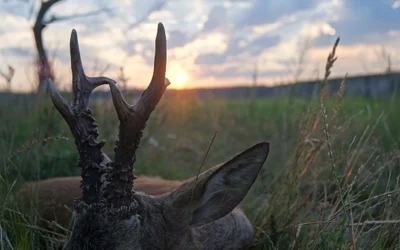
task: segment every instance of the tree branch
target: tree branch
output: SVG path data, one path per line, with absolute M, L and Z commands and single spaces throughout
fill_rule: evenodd
M 151 7 L 143 17 L 132 23 L 127 27 L 126 31 L 128 31 L 135 28 L 141 24 L 142 23 L 148 20 L 149 17 L 153 12 L 161 10 L 167 3 L 167 0 L 162 0 L 164 1 L 155 4 Z
M 56 22 L 69 20 L 77 18 L 87 17 L 96 15 L 100 13 L 110 11 L 116 8 L 103 8 L 101 9 L 84 13 L 71 15 L 65 16 L 54 16 L 56 15 L 51 16 L 49 20 L 45 20 L 41 22 L 45 25 Z

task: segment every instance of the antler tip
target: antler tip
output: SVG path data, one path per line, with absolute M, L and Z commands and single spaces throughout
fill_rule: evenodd
M 168 87 L 171 83 L 168 78 L 165 78 L 164 85 L 165 83 L 165 87 Z
M 72 58 L 73 57 L 80 57 L 79 52 L 79 46 L 77 33 L 75 29 L 74 28 L 71 32 L 70 42 L 70 46 L 71 60 Z M 75 61 L 74 59 L 73 61 Z
M 77 40 L 77 31 L 74 29 L 72 29 L 71 34 L 71 42 L 73 40 Z
M 160 38 L 164 40 L 166 39 L 165 30 L 164 25 L 160 22 L 158 23 L 157 34 L 157 38 Z

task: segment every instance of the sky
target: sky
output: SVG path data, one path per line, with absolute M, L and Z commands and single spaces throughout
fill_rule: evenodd
M 43 30 L 44 45 L 53 63 L 58 88 L 68 91 L 71 87 L 69 40 L 72 28 L 77 30 L 83 63 L 86 73 L 91 76 L 104 75 L 117 80 L 122 66 L 129 88 L 145 88 L 151 79 L 154 53 L 154 41 L 158 22 L 163 22 L 167 33 L 168 53 L 167 75 L 173 88 L 218 87 L 253 84 L 252 76 L 257 72 L 257 84 L 269 86 L 288 83 L 296 79 L 303 80 L 316 79 L 324 74 L 326 59 L 336 39 L 341 37 L 337 53 L 338 59 L 332 71 L 334 77 L 385 72 L 389 64 L 392 70 L 400 69 L 400 17 L 400 0 L 252 0 L 108 0 L 64 0 L 52 6 L 45 17 L 46 20 L 55 17 L 75 16 L 75 18 L 52 23 Z M 41 1 L 29 0 L 1 0 L 0 5 L 0 71 L 6 72 L 9 64 L 16 70 L 11 89 L 17 93 L 35 90 L 35 59 L 36 53 L 32 28 Z M 0 77 L 0 90 L 5 87 L 5 81 Z M 102 10 L 94 15 L 86 16 L 85 13 L 96 12 Z

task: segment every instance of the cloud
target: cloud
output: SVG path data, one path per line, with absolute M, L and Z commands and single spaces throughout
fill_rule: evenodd
M 251 26 L 263 24 L 272 22 L 276 20 L 280 17 L 285 15 L 289 15 L 295 12 L 303 10 L 312 8 L 315 4 L 316 1 L 310 0 L 302 0 L 304 1 L 292 0 L 279 1 L 273 0 L 255 0 L 251 7 L 245 13 L 241 18 L 237 20 L 236 24 L 239 26 Z
M 195 60 L 195 64 L 200 65 L 206 65 L 219 64 L 224 63 L 226 59 L 226 55 L 224 54 L 211 53 L 207 54 L 203 54 L 198 56 Z
M 165 0 L 158 0 L 151 3 L 150 7 L 140 13 L 141 14 L 140 17 L 135 20 L 135 21 L 128 25 L 127 29 L 133 29 L 135 28 L 144 22 L 146 22 L 152 15 L 154 13 L 161 10 L 163 8 L 164 8 L 167 3 L 167 1 Z M 142 5 L 143 2 L 139 3 Z
M 154 40 L 158 21 L 162 21 L 166 27 L 168 42 L 168 73 L 172 78 L 180 71 L 187 72 L 194 85 L 223 84 L 249 82 L 254 70 L 254 62 L 258 61 L 260 82 L 277 78 L 281 79 L 288 75 L 286 64 L 296 59 L 301 41 L 309 38 L 313 46 L 304 62 L 308 73 L 318 63 L 322 68 L 328 53 L 337 36 L 341 37 L 339 48 L 344 48 L 334 69 L 341 74 L 346 70 L 351 74 L 365 72 L 365 67 L 373 68 L 379 65 L 379 58 L 375 55 L 382 44 L 393 56 L 393 67 L 399 66 L 395 54 L 400 54 L 399 1 L 379 0 L 287 0 L 283 1 L 269 0 L 229 0 L 223 1 L 205 0 L 183 1 L 150 0 L 146 1 L 107 0 L 87 0 L 84 5 L 78 0 L 67 0 L 53 6 L 47 16 L 72 15 L 109 7 L 111 11 L 88 17 L 84 17 L 51 24 L 43 32 L 44 44 L 50 56 L 54 53 L 57 59 L 57 73 L 68 75 L 64 70 L 69 68 L 69 38 L 72 27 L 78 31 L 82 56 L 86 69 L 90 70 L 95 60 L 100 65 L 112 65 L 108 73 L 118 75 L 118 66 L 125 66 L 127 77 L 138 79 L 146 79 L 147 73 L 151 72 L 154 58 Z M 0 68 L 9 63 L 17 70 L 18 80 L 23 81 L 25 67 L 35 60 L 36 50 L 31 28 L 33 19 L 40 4 L 35 4 L 33 16 L 29 19 L 29 13 L 32 6 L 18 1 L 0 1 L 0 13 L 2 17 L 0 28 L 0 52 L 5 59 Z M 372 50 L 367 53 L 361 53 L 362 50 Z M 134 87 L 144 87 L 146 83 L 138 86 Z M 308 77 L 306 72 L 302 76 Z
M 13 47 L 9 47 L 7 48 L 3 48 L 0 50 L 3 55 L 6 56 L 13 55 L 11 56 L 24 57 L 28 57 L 34 55 L 34 52 L 31 50 L 27 48 Z
M 232 78 L 239 77 L 246 78 L 250 80 L 253 77 L 255 69 L 251 67 L 248 67 L 244 68 L 239 65 L 237 66 L 231 66 L 221 70 L 216 70 L 212 68 L 211 68 L 204 72 L 202 76 L 204 77 L 227 78 Z M 269 77 L 267 78 L 276 77 L 282 77 L 287 75 L 287 70 L 278 70 L 258 71 L 257 76 L 260 77 Z
M 268 37 L 270 36 L 261 36 L 261 37 L 254 39 L 256 40 L 251 41 L 249 45 L 245 47 L 247 47 L 248 51 L 250 51 L 251 55 L 255 55 L 254 56 L 258 54 L 264 50 L 270 47 L 272 47 L 276 45 L 280 42 L 280 37 L 278 36 Z
M 236 57 L 243 53 L 249 53 L 250 56 L 255 57 L 263 51 L 279 43 L 281 37 L 275 36 L 273 37 L 264 36 L 257 38 L 252 41 L 248 41 L 245 39 L 240 38 L 234 39 L 229 40 L 227 48 L 225 52 L 220 54 L 216 53 L 211 53 L 199 55 L 195 60 L 195 64 L 200 65 L 215 65 L 227 62 L 230 57 Z
M 10 15 L 16 17 L 22 17 L 26 19 L 28 19 L 28 13 L 30 6 L 30 5 L 22 3 L 20 2 L 22 1 L 0 1 L 0 12 L 2 15 L 5 14 Z
M 215 6 L 210 12 L 207 20 L 204 24 L 203 28 L 203 32 L 207 32 L 215 30 L 223 24 L 224 24 L 226 17 L 226 11 L 225 7 L 221 6 Z
M 393 9 L 397 9 L 400 8 L 400 1 L 398 0 L 397 0 L 392 3 L 392 7 Z
M 332 28 L 336 30 L 336 34 L 341 37 L 341 44 L 352 45 L 350 44 L 365 43 L 373 44 L 372 43 L 382 42 L 384 37 L 389 31 L 398 29 L 398 24 L 400 21 L 400 13 L 389 4 L 390 1 L 379 0 L 373 1 L 353 0 L 351 1 L 343 1 L 343 11 L 339 19 L 331 21 L 330 24 Z M 332 44 L 335 39 L 336 38 L 325 35 L 316 40 L 314 46 L 323 46 Z
M 170 31 L 169 34 L 168 44 L 168 48 L 171 49 L 178 47 L 182 47 L 192 40 L 192 37 L 187 33 L 177 30 L 173 31 Z
M 226 12 L 226 8 L 220 5 L 216 5 L 216 6 L 212 8 L 209 12 L 205 22 L 198 25 L 198 26 L 202 26 L 200 30 L 194 32 L 190 32 L 181 30 L 175 30 L 169 31 L 168 43 L 168 47 L 170 49 L 183 47 L 188 44 L 200 37 L 203 36 L 209 35 L 215 31 L 224 32 L 220 29 L 222 29 L 226 21 L 227 17 Z M 202 19 L 205 19 L 205 16 L 203 15 Z

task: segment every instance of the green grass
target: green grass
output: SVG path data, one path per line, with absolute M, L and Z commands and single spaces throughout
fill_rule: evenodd
M 250 100 L 198 100 L 183 96 L 175 98 L 163 99 L 147 124 L 138 153 L 136 172 L 140 174 L 157 175 L 167 179 L 183 179 L 195 176 L 213 135 L 218 131 L 203 170 L 229 159 L 239 152 L 260 141 L 269 141 L 271 146 L 269 156 L 258 179 L 243 202 L 244 209 L 256 228 L 256 239 L 252 249 L 398 249 L 400 244 L 399 186 L 400 170 L 400 117 L 396 111 L 400 105 L 400 99 L 372 99 L 345 97 L 341 100 L 338 114 L 333 111 L 339 107 L 335 98 L 325 100 L 330 148 L 326 144 L 326 127 L 318 100 L 278 98 Z M 7 249 L 8 244 L 17 249 L 34 249 L 39 245 L 53 250 L 55 238 L 62 237 L 42 231 L 35 223 L 35 214 L 31 211 L 18 211 L 13 193 L 25 182 L 59 176 L 78 175 L 77 154 L 71 134 L 66 124 L 46 97 L 39 104 L 27 103 L 20 100 L 0 104 L 0 169 L 1 193 L 0 223 L 2 233 L 0 249 Z M 118 133 L 118 121 L 111 101 L 90 104 L 99 125 L 100 139 L 106 139 L 105 151 L 112 157 L 114 142 Z

